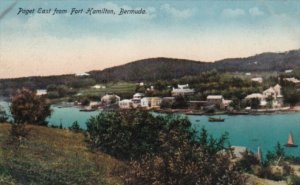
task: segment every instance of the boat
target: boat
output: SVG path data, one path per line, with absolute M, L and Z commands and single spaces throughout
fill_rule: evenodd
M 294 144 L 293 136 L 291 132 L 290 133 L 288 139 L 287 145 L 286 143 L 285 146 L 287 147 L 296 147 L 299 145 Z
M 209 117 L 208 121 L 211 122 L 224 122 L 225 120 L 225 119 L 220 117 L 218 118 L 213 117 Z
M 196 122 L 200 122 L 200 120 L 196 120 Z

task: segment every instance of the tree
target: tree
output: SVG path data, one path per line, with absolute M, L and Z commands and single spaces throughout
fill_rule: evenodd
M 253 98 L 248 100 L 247 100 L 246 104 L 248 105 L 246 106 L 249 106 L 253 109 L 258 109 L 260 106 L 260 100 L 257 98 Z
M 177 109 L 183 109 L 188 107 L 188 106 L 187 102 L 186 97 L 185 97 L 181 95 L 177 96 L 175 98 L 174 104 L 173 102 L 172 108 Z
M 30 124 L 43 125 L 47 125 L 46 118 L 50 116 L 51 114 L 50 104 L 48 103 L 46 98 L 42 96 L 38 96 L 33 92 L 27 89 L 21 89 L 23 90 L 18 90 L 15 95 L 11 98 L 11 104 L 10 109 L 15 123 L 18 124 Z
M 76 121 L 71 124 L 73 125 L 69 127 L 69 130 L 76 132 L 79 132 L 83 130 L 81 129 L 79 124 L 78 121 Z
M 5 123 L 8 119 L 8 115 L 7 115 L 5 110 L 0 106 L 0 123 Z
M 139 160 L 133 161 L 130 162 L 130 167 L 121 173 L 121 177 L 124 181 L 124 185 L 147 184 L 181 185 L 184 184 L 194 184 L 209 185 L 213 184 L 226 185 L 230 184 L 235 185 L 240 185 L 244 184 L 244 180 L 235 166 L 230 161 L 228 151 L 222 152 L 211 150 L 212 148 L 217 148 L 216 143 L 209 141 L 219 141 L 216 139 L 209 139 L 205 130 L 203 129 L 200 140 L 200 144 L 194 140 L 191 140 L 189 133 L 182 133 L 177 127 L 173 127 L 167 131 L 162 131 L 159 138 L 161 145 L 160 151 L 156 154 L 146 155 Z
M 274 97 L 272 96 L 268 96 L 266 99 L 268 107 L 271 108 L 273 107 L 273 103 Z
M 297 88 L 291 87 L 285 87 L 283 90 L 284 101 L 292 106 L 295 106 L 300 100 L 300 90 L 295 89 Z

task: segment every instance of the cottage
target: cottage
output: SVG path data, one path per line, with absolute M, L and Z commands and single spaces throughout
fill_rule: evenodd
M 47 95 L 47 90 L 45 89 L 37 89 L 36 91 L 36 95 L 39 96 Z
M 156 97 L 145 97 L 141 99 L 141 107 L 149 109 L 147 108 L 160 108 L 160 106 L 162 102 L 162 98 Z
M 85 72 L 81 73 L 76 73 L 75 76 L 78 77 L 85 77 L 90 76 L 90 74 Z
M 125 99 L 120 101 L 119 102 L 119 108 L 122 109 L 129 109 L 133 108 L 133 104 L 131 100 L 127 99 Z
M 136 93 L 133 95 L 133 99 L 142 99 L 145 95 L 146 94 L 140 93 Z
M 267 102 L 265 100 L 265 96 L 263 94 L 259 93 L 253 93 L 251 94 L 246 96 L 245 98 L 246 100 L 257 99 L 260 101 L 260 106 L 266 106 Z
M 294 71 L 291 69 L 287 70 L 285 70 L 285 73 L 292 73 Z
M 210 95 L 208 96 L 207 97 L 207 102 L 210 104 L 214 104 L 217 108 L 222 109 L 226 108 L 225 107 L 223 102 L 224 100 L 224 99 L 222 95 Z
M 284 78 L 285 81 L 287 81 L 291 82 L 295 84 L 300 84 L 300 80 L 299 80 L 294 77 L 290 78 Z
M 90 88 L 99 89 L 105 89 L 106 87 L 107 86 L 97 85 L 99 84 L 93 86 Z
M 162 98 L 156 97 L 152 97 L 151 100 L 151 108 L 159 108 L 162 102 Z
M 151 98 L 149 97 L 145 97 L 141 99 L 141 107 L 145 108 L 149 108 L 151 105 Z
M 120 102 L 120 97 L 116 95 L 112 94 L 108 94 L 104 95 L 101 99 L 101 103 L 105 105 L 116 104 L 118 104 L 119 100 Z
M 251 78 L 251 81 L 261 83 L 263 82 L 263 79 L 260 77 L 254 77 L 256 78 Z
M 171 94 L 172 92 L 172 96 L 178 96 L 183 95 L 181 96 L 186 96 L 194 94 L 195 90 L 194 92 L 194 89 L 190 89 L 188 84 L 183 85 L 179 85 L 178 83 L 178 88 L 173 88 Z
M 268 97 L 272 97 L 271 105 L 273 108 L 276 107 L 281 107 L 283 103 L 283 97 L 281 93 L 281 86 L 278 84 L 277 84 L 273 87 L 271 87 L 265 90 L 262 94 L 258 93 L 254 93 L 246 96 L 245 99 L 253 99 L 255 98 L 260 100 L 260 106 L 264 107 L 265 106 L 268 104 L 267 99 Z

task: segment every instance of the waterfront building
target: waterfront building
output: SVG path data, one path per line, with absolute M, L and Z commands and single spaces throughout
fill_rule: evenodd
M 151 108 L 160 108 L 160 106 L 162 102 L 162 98 L 156 97 L 145 97 L 141 99 L 141 107 L 148 109 Z
M 223 104 L 224 99 L 222 95 L 208 95 L 207 98 L 207 102 L 210 104 L 214 104 L 217 108 L 222 109 L 226 108 L 225 107 L 224 102 Z

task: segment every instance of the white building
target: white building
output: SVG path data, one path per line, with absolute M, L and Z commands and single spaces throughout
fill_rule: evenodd
M 83 77 L 90 76 L 90 74 L 85 72 L 81 73 L 76 73 L 75 76 L 78 77 Z
M 125 99 L 120 101 L 119 102 L 119 108 L 122 109 L 129 109 L 133 108 L 133 104 L 131 100 L 127 99 Z
M 226 108 L 224 106 L 223 100 L 224 102 L 224 99 L 222 95 L 208 95 L 207 97 L 207 101 L 209 104 L 213 104 L 217 106 L 218 108 L 222 109 Z
M 258 82 L 258 83 L 262 83 L 263 81 L 262 77 L 254 77 L 256 78 L 251 78 L 251 81 Z
M 245 99 L 247 100 L 254 99 L 258 99 L 260 102 L 260 106 L 266 106 L 267 102 L 265 100 L 265 96 L 263 94 L 259 93 L 253 93 L 251 94 L 246 96 Z
M 112 94 L 107 94 L 105 95 L 101 98 L 101 103 L 106 104 L 104 105 L 114 104 L 116 103 L 117 105 L 120 100 L 120 97 L 116 95 Z
M 295 84 L 300 84 L 300 80 L 299 80 L 294 77 L 290 78 L 284 78 L 285 81 L 287 81 L 291 82 Z
M 178 96 L 182 95 L 183 96 L 195 94 L 193 93 L 195 92 L 194 89 L 190 89 L 188 84 L 183 85 L 179 85 L 178 83 L 178 88 L 173 88 L 171 94 L 172 92 L 172 96 Z
M 147 108 L 160 108 L 160 106 L 162 102 L 162 98 L 156 97 L 145 97 L 141 99 L 141 107 L 149 109 Z
M 266 106 L 268 102 L 267 103 L 267 98 L 271 96 L 273 99 L 271 103 L 273 108 L 276 107 L 281 107 L 283 103 L 283 97 L 281 93 L 281 86 L 278 84 L 276 84 L 276 85 L 265 90 L 262 94 L 258 93 L 254 93 L 249 95 L 244 98 L 247 99 L 252 99 L 256 98 L 260 100 L 260 106 Z
M 133 99 L 142 99 L 145 95 L 146 94 L 140 93 L 136 93 L 133 95 Z
M 37 89 L 36 91 L 36 95 L 39 96 L 47 95 L 47 90 L 45 89 Z
M 294 71 L 291 69 L 287 70 L 285 70 L 285 73 L 292 73 Z
M 90 88 L 99 89 L 105 89 L 106 87 L 107 86 L 103 86 L 98 84 L 93 86 Z
M 152 107 L 151 106 L 151 98 L 149 97 L 145 97 L 141 99 L 141 107 L 146 108 Z

